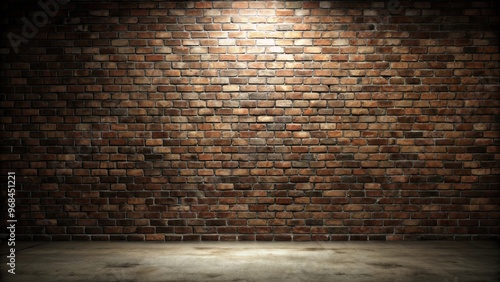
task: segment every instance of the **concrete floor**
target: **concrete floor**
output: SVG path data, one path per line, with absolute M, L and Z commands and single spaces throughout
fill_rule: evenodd
M 450 282 L 475 281 L 500 281 L 500 248 L 497 242 L 451 242 L 434 241 L 430 242 L 288 242 L 284 243 L 272 242 L 161 243 L 155 242 L 71 242 L 39 243 L 17 242 L 16 263 L 16 275 L 7 274 L 7 247 L 2 243 L 0 274 L 0 281 L 132 281 L 347 281 L 429 281 Z

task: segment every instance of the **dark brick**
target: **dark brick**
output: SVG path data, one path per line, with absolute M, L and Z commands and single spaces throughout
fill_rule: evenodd
M 464 0 L 413 4 L 411 17 L 403 13 L 390 19 L 391 25 L 374 24 L 367 7 L 378 15 L 389 16 L 387 9 L 359 1 L 285 3 L 233 2 L 167 2 L 160 4 L 169 16 L 153 17 L 150 4 L 126 4 L 113 0 L 103 5 L 112 20 L 104 23 L 91 0 L 65 5 L 72 17 L 79 17 L 92 32 L 76 31 L 57 15 L 36 36 L 19 45 L 17 54 L 8 40 L 1 41 L 0 146 L 2 172 L 16 171 L 18 211 L 22 217 L 17 230 L 19 240 L 134 241 L 196 241 L 261 240 L 265 241 L 356 240 L 469 240 L 497 238 L 499 217 L 499 130 L 498 121 L 499 49 L 492 0 L 476 5 Z M 19 18 L 32 15 L 20 5 L 6 5 L 4 32 L 20 32 Z M 328 23 L 334 7 L 348 12 L 355 22 Z M 446 17 L 428 16 L 442 13 L 445 6 Z M 269 10 L 272 6 L 296 8 Z M 262 16 L 246 17 L 247 11 Z M 211 15 L 210 8 L 221 15 Z M 256 24 L 259 30 L 248 30 Z

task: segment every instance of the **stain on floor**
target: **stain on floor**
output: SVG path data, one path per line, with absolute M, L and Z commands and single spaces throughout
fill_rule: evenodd
M 133 263 L 121 263 L 119 264 L 110 264 L 106 265 L 107 267 L 118 268 L 131 268 L 139 266 L 141 264 Z

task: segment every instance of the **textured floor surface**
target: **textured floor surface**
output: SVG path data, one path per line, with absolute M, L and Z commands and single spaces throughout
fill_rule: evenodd
M 7 274 L 7 247 L 2 243 L 1 272 L 0 281 L 174 281 L 427 281 L 451 282 L 474 281 L 500 281 L 500 248 L 497 242 L 433 242 L 324 242 L 288 243 L 268 242 L 264 243 L 250 242 L 184 243 L 116 242 L 74 242 L 38 243 L 18 242 L 16 253 L 16 275 Z

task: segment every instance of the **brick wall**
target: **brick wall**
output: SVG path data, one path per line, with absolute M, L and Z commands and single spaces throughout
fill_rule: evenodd
M 2 175 L 16 171 L 18 238 L 32 240 L 391 240 L 444 239 L 462 240 L 495 239 L 500 235 L 499 93 L 500 60 L 498 25 L 500 20 L 495 1 L 337 1 L 327 2 L 275 1 L 174 2 L 162 1 L 69 1 L 42 0 L 42 6 L 35 1 L 7 1 L 3 3 L 1 65 L 1 119 Z

